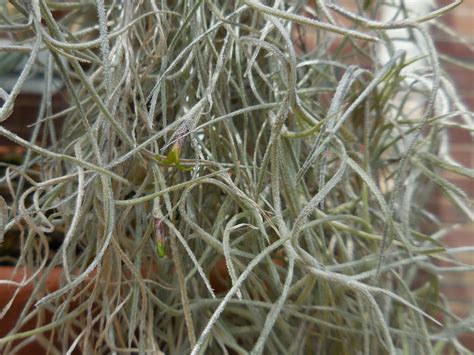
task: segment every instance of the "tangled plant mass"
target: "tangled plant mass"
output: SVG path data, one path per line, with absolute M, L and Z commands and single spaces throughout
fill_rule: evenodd
M 1 28 L 14 42 L 0 46 L 0 53 L 23 53 L 25 60 L 12 91 L 1 90 L 0 120 L 8 120 L 18 96 L 30 76 L 41 76 L 45 82 L 40 110 L 29 141 L 1 126 L 0 134 L 28 150 L 21 165 L 7 164 L 1 182 L 11 193 L 2 199 L 2 233 L 16 231 L 22 249 L 15 266 L 18 274 L 33 271 L 20 282 L 1 280 L 21 288 L 34 283 L 34 291 L 14 330 L 0 340 L 0 351 L 10 353 L 35 337 L 54 353 L 117 353 L 356 354 L 425 354 L 449 351 L 469 353 L 456 338 L 472 326 L 472 319 L 462 320 L 452 313 L 438 287 L 442 272 L 473 270 L 456 259 L 456 253 L 472 251 L 472 247 L 449 248 L 442 243 L 446 231 L 425 206 L 433 187 L 440 187 L 458 210 L 473 218 L 467 194 L 442 176 L 443 171 L 473 177 L 473 171 L 463 167 L 449 155 L 448 127 L 473 130 L 472 114 L 462 105 L 443 70 L 425 22 L 443 28 L 437 18 L 462 2 L 458 1 L 428 13 L 415 14 L 398 1 L 364 1 L 351 11 L 331 1 L 275 1 L 245 0 L 66 2 L 16 0 L 2 5 Z M 415 43 L 421 52 L 416 58 L 399 49 L 389 32 L 394 29 L 411 31 L 406 41 Z M 51 112 L 54 78 L 60 78 L 69 107 L 59 112 Z M 63 270 L 58 290 L 46 291 L 44 280 L 58 266 Z M 49 234 L 62 233 L 62 243 L 57 253 L 50 250 Z M 398 19 L 376 20 L 383 8 L 397 9 Z M 20 328 L 32 317 L 49 320 L 25 332 Z M 423 230 L 423 225 L 436 226 L 434 232 Z

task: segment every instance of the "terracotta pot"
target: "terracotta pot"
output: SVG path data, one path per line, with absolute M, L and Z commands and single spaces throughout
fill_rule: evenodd
M 216 294 L 222 295 L 228 292 L 231 287 L 231 281 L 226 262 L 225 258 L 221 256 L 216 263 L 209 273 L 209 280 L 212 287 Z M 284 251 L 279 251 L 272 259 L 273 263 L 278 266 L 283 267 L 287 266 L 284 260 Z
M 0 319 L 0 340 L 8 334 L 15 326 L 30 297 L 35 285 L 35 280 L 21 289 L 16 296 L 12 305 L 2 319 Z M 62 267 L 56 267 L 47 275 L 45 289 L 49 292 L 54 292 L 59 288 L 63 271 Z M 0 266 L 0 280 L 8 280 L 20 282 L 25 278 L 25 269 L 20 269 L 13 275 L 14 267 L 8 266 Z M 47 350 L 38 341 L 32 341 L 23 347 L 14 354 L 23 355 L 38 355 L 47 354 Z M 0 285 L 0 313 L 16 293 L 18 287 L 13 285 Z M 23 332 L 34 329 L 37 325 L 37 318 L 34 317 L 20 328 L 19 332 Z M 149 274 L 157 271 L 156 266 L 150 265 L 151 266 L 142 268 L 141 272 L 144 277 Z M 41 326 L 47 325 L 52 320 L 52 314 L 49 312 L 44 312 L 46 313 L 40 325 Z M 53 343 L 57 340 L 62 339 L 63 334 L 56 332 L 54 334 Z M 90 275 L 85 279 L 85 284 L 97 273 L 93 270 Z M 7 354 L 4 350 L 4 345 L 0 343 L 0 355 Z M 21 339 L 13 342 L 12 349 L 25 339 Z M 71 303 L 70 308 L 74 308 L 78 306 L 79 300 Z M 73 353 L 78 355 L 82 353 L 78 345 Z M 52 332 L 44 332 L 43 334 L 48 340 Z M 30 277 L 33 273 L 31 270 L 26 272 L 26 278 Z M 57 341 L 58 350 L 60 342 Z M 81 330 L 76 329 L 78 334 Z M 34 304 L 31 308 L 35 308 Z
M 14 327 L 30 296 L 34 286 L 34 281 L 20 290 L 16 296 L 12 305 L 6 314 L 0 321 L 0 339 L 7 335 Z M 8 280 L 21 282 L 24 276 L 24 272 L 21 268 L 13 275 L 14 267 L 6 266 L 0 268 L 0 280 Z M 10 285 L 0 285 L 0 312 L 5 307 L 14 295 L 18 286 Z M 16 354 L 23 355 L 29 355 L 33 354 L 37 355 L 46 354 L 46 350 L 38 342 L 34 341 L 21 348 Z M 59 282 L 62 271 L 62 268 L 54 268 L 48 276 L 46 283 L 47 290 L 51 292 L 58 289 Z M 33 329 L 36 325 L 37 319 L 33 318 L 20 329 L 21 332 Z M 51 315 L 47 314 L 44 323 L 49 322 Z M 13 347 L 20 343 L 23 339 L 14 342 Z M 0 344 L 0 353 L 3 353 L 2 346 Z M 27 272 L 27 277 L 31 275 L 31 272 Z M 50 334 L 45 333 L 46 337 Z

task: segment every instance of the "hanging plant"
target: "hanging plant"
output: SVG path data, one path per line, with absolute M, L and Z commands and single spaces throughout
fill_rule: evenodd
M 15 281 L 0 280 L 0 287 L 30 288 L 30 294 L 12 329 L 0 337 L 0 352 L 10 354 L 34 340 L 53 353 L 107 354 L 112 353 L 194 354 L 207 353 L 428 354 L 449 351 L 468 352 L 456 338 L 470 324 L 453 315 L 438 287 L 442 272 L 473 270 L 456 259 L 456 253 L 472 251 L 472 247 L 449 248 L 442 242 L 445 231 L 425 206 L 433 188 L 439 185 L 455 207 L 472 219 L 471 202 L 464 191 L 443 177 L 443 170 L 473 178 L 473 172 L 452 159 L 449 153 L 448 127 L 457 127 L 473 133 L 473 116 L 461 103 L 441 67 L 438 56 L 424 23 L 435 21 L 461 1 L 420 15 L 394 1 L 366 1 L 352 11 L 328 1 L 195 1 L 54 2 L 40 1 L 12 1 L 13 16 L 0 18 L 0 29 L 19 41 L 0 50 L 26 53 L 28 58 L 11 91 L 1 90 L 0 121 L 7 121 L 40 53 L 45 53 L 43 98 L 34 129 L 50 139 L 26 140 L 0 126 L 0 134 L 28 150 L 21 165 L 9 164 L 0 182 L 10 191 L 1 202 L 1 234 L 14 233 L 21 247 L 13 271 Z M 63 111 L 51 112 L 52 78 L 60 78 L 70 106 Z M 401 49 L 389 32 L 397 28 L 412 34 L 403 40 L 420 48 L 416 57 Z M 377 15 L 388 8 L 397 9 L 398 19 L 377 21 Z M 62 235 L 59 250 L 53 253 L 48 241 L 52 232 Z M 58 282 L 53 290 L 45 286 L 51 271 L 60 269 Z M 17 292 L 0 308 L 0 318 L 13 306 Z M 30 319 L 36 319 L 35 329 L 22 328 Z M 432 233 L 421 228 L 428 223 L 437 229 Z M 62 130 L 56 131 L 53 122 L 62 121 Z M 54 9 L 63 11 L 61 18 L 53 16 Z

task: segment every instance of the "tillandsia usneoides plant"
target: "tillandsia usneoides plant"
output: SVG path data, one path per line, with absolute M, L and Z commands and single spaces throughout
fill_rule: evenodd
M 372 1 L 194 0 L 95 1 L 1 0 L 0 4 L 1 62 L 15 57 L 16 80 L 10 89 L 1 88 L 0 121 L 8 121 L 19 95 L 32 77 L 43 79 L 42 101 L 29 141 L 0 125 L 0 135 L 27 149 L 21 165 L 1 163 L 5 171 L 0 183 L 10 192 L 0 200 L 1 234 L 14 233 L 22 250 L 14 265 L 21 281 L 0 280 L 0 284 L 33 291 L 15 326 L 0 341 L 0 353 L 12 354 L 34 340 L 54 354 L 161 354 L 263 354 L 420 354 L 471 353 L 458 341 L 458 335 L 473 328 L 472 318 L 460 319 L 449 308 L 438 282 L 445 272 L 473 270 L 455 258 L 459 252 L 473 252 L 473 247 L 448 248 L 442 240 L 447 231 L 425 207 L 432 188 L 440 186 L 455 207 L 472 219 L 471 203 L 463 190 L 443 177 L 443 170 L 472 178 L 474 173 L 450 157 L 448 127 L 473 131 L 473 118 L 458 97 L 442 67 L 444 58 L 438 55 L 429 32 L 431 26 L 450 34 L 438 19 L 463 1 L 420 11 L 401 0 Z M 69 107 L 56 113 L 51 109 L 56 82 Z M 47 276 L 60 267 L 59 289 L 46 288 Z M 54 252 L 49 243 L 51 233 L 61 234 L 61 247 Z M 32 319 L 36 319 L 36 329 L 21 330 Z M 4 316 L 18 293 L 0 312 Z

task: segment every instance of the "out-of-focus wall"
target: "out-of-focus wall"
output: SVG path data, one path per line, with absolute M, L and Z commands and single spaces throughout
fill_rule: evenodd
M 440 53 L 451 57 L 462 63 L 474 67 L 474 0 L 465 0 L 462 4 L 442 18 L 444 24 L 458 36 L 453 38 L 448 36 L 435 28 L 430 29 Z M 467 272 L 460 274 L 446 274 L 443 283 L 443 290 L 450 301 L 453 311 L 457 314 L 464 317 L 474 313 L 474 272 Z M 474 245 L 474 222 L 468 220 L 448 204 L 441 191 L 437 191 L 431 203 L 431 207 L 445 224 L 461 223 L 461 227 L 447 236 L 444 240 L 447 244 L 454 247 L 459 246 Z M 474 71 L 442 61 L 442 65 L 460 94 L 469 111 L 474 112 Z M 450 139 L 452 156 L 467 167 L 474 168 L 474 146 L 472 136 L 464 131 L 453 128 L 450 132 Z M 450 180 L 465 190 L 470 197 L 474 199 L 474 184 L 471 179 L 452 175 L 446 175 Z M 474 266 L 474 253 L 458 254 L 458 258 L 464 262 Z M 463 343 L 474 352 L 474 335 L 466 335 L 461 338 Z M 438 0 L 438 6 L 447 5 L 453 1 Z M 468 45 L 464 44 L 463 40 L 467 41 Z

